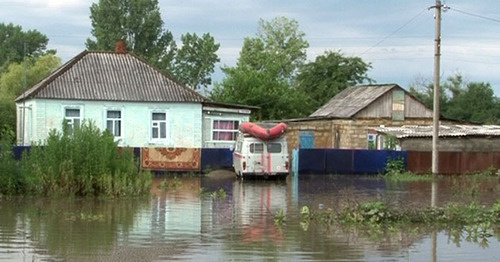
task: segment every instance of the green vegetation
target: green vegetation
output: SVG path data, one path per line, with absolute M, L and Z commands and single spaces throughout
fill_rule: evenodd
M 275 225 L 279 226 L 283 225 L 286 221 L 286 217 L 285 213 L 283 209 L 281 209 L 274 215 L 274 219 Z
M 2 47 L 0 50 L 0 74 L 8 67 L 10 63 L 18 63 L 22 62 L 25 55 L 29 57 L 34 57 L 34 58 L 48 54 L 54 54 L 56 50 L 47 50 L 46 48 L 49 38 L 36 30 L 23 31 L 21 26 L 10 23 L 8 24 L 0 23 L 0 39 L 2 39 Z M 23 43 L 26 43 L 26 54 L 23 47 Z
M 0 196 L 3 194 L 7 195 L 11 195 L 20 193 L 24 187 L 24 183 L 20 173 L 19 163 L 14 158 L 10 139 L 1 139 L 0 150 Z
M 440 84 L 440 110 L 442 115 L 447 118 L 466 121 L 479 124 L 500 124 L 500 99 L 495 96 L 490 84 L 482 82 L 465 82 L 461 74 L 457 74 L 448 78 L 445 82 Z M 432 108 L 433 102 L 434 84 L 427 82 L 413 84 L 410 88 L 410 93 L 421 101 L 430 108 Z
M 306 49 L 310 46 L 305 37 L 305 33 L 299 30 L 299 25 L 296 20 L 283 17 L 277 17 L 270 21 L 259 20 L 256 36 L 245 38 L 236 66 L 232 67 L 226 66 L 221 69 L 226 76 L 221 83 L 216 83 L 210 97 L 216 101 L 221 102 L 244 104 L 261 107 L 260 114 L 263 119 L 283 119 L 307 116 L 339 92 L 349 86 L 365 82 L 371 82 L 366 73 L 371 68 L 370 64 L 364 62 L 358 57 L 348 57 L 340 52 L 327 51 L 312 62 L 306 63 Z
M 467 232 L 469 238 L 486 238 L 492 236 L 498 229 L 500 221 L 500 201 L 496 201 L 491 208 L 474 204 L 450 204 L 446 206 L 433 208 L 430 207 L 417 209 L 418 208 L 391 207 L 382 202 L 371 202 L 359 203 L 345 207 L 339 211 L 329 209 L 313 212 L 306 206 L 301 208 L 301 226 L 306 230 L 311 223 L 315 223 L 328 226 L 351 227 L 351 226 L 365 228 L 367 232 L 377 233 L 381 233 L 388 230 L 394 232 L 410 229 L 419 230 L 419 228 L 429 228 L 437 230 L 445 230 L 459 232 Z
M 0 159 L 1 172 L 0 177 L 0 193 L 5 194 L 63 195 L 86 196 L 132 196 L 149 194 L 151 186 L 151 173 L 140 171 L 132 151 L 124 148 L 118 148 L 113 136 L 108 132 L 101 132 L 92 122 L 84 122 L 81 127 L 72 130 L 71 135 L 66 127 L 62 133 L 55 130 L 50 131 L 49 137 L 44 145 L 35 145 L 23 158 L 20 163 L 14 163 L 11 151 L 4 149 Z
M 226 199 L 227 195 L 227 193 L 224 188 L 220 188 L 219 190 L 213 191 L 207 191 L 206 189 L 202 188 L 200 190 L 200 196 L 203 197 L 208 197 L 214 199 Z
M 410 172 L 406 171 L 404 159 L 405 158 L 399 157 L 397 158 L 389 158 L 386 163 L 385 172 L 387 172 L 383 175 L 386 180 L 395 181 L 413 182 L 420 181 L 430 181 L 433 179 L 432 175 L 424 174 L 414 174 Z
M 165 191 L 173 190 L 174 191 L 178 189 L 178 188 L 182 186 L 182 182 L 180 180 L 177 176 L 174 176 L 173 179 L 170 179 L 164 178 L 157 187 Z
M 124 1 L 109 1 L 102 0 L 92 4 L 90 8 L 90 15 L 93 39 L 87 38 L 86 45 L 88 50 L 97 51 L 114 51 L 117 40 L 124 40 L 129 51 L 136 54 L 158 68 L 165 73 L 174 76 L 177 80 L 195 90 L 208 87 L 212 82 L 211 75 L 214 71 L 215 63 L 220 62 L 217 53 L 220 46 L 210 34 L 206 33 L 201 36 L 188 33 L 180 37 L 182 44 L 178 49 L 173 35 L 170 31 L 165 29 L 158 4 L 158 0 Z

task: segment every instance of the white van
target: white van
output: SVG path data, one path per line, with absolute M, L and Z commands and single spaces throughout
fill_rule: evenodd
M 286 139 L 282 136 L 274 140 L 264 141 L 244 133 L 240 132 L 237 138 L 233 155 L 233 166 L 237 176 L 242 178 L 249 176 L 264 176 L 262 177 L 279 176 L 286 177 L 289 172 L 289 158 Z

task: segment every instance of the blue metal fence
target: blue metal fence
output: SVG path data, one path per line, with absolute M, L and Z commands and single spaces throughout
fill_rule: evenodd
M 353 150 L 331 149 L 300 149 L 298 155 L 298 174 L 375 174 L 384 173 L 387 161 L 390 159 L 403 158 L 405 164 L 405 168 L 407 168 L 408 153 L 404 151 L 378 150 Z
M 384 173 L 387 161 L 391 159 L 403 158 L 406 169 L 408 165 L 408 152 L 404 151 L 378 150 L 357 150 L 335 149 L 300 149 L 292 155 L 292 168 L 300 174 L 373 174 Z M 227 169 L 232 168 L 232 153 L 231 149 L 204 148 L 201 151 L 201 170 L 210 169 Z M 30 149 L 30 147 L 25 147 L 17 146 L 13 148 L 14 158 L 20 160 L 23 152 Z M 140 158 L 140 148 L 134 148 L 134 155 Z
M 203 148 L 201 151 L 201 169 L 202 171 L 208 168 L 213 170 L 214 169 L 227 169 L 232 167 L 232 150 L 225 148 L 222 149 L 218 148 Z

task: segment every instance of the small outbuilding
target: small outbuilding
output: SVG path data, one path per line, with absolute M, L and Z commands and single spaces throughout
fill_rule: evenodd
M 286 120 L 288 125 L 287 138 L 290 148 L 327 148 L 350 149 L 376 149 L 376 134 L 374 127 L 387 126 L 420 125 L 432 124 L 433 111 L 415 98 L 397 84 L 384 84 L 382 85 L 372 85 L 352 86 L 340 92 L 328 102 L 306 118 Z

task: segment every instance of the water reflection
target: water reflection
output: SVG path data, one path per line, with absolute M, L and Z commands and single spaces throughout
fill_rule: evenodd
M 162 187 L 163 177 L 155 179 L 151 197 L 143 199 L 45 199 L 23 198 L 0 199 L 0 260 L 9 261 L 32 260 L 106 261 L 201 260 L 207 261 L 234 260 L 320 261 L 331 260 L 404 260 L 435 261 L 445 259 L 477 259 L 492 260 L 497 256 L 496 251 L 500 248 L 499 233 L 494 236 L 475 239 L 465 231 L 452 229 L 439 232 L 429 228 L 403 228 L 398 230 L 331 226 L 315 224 L 305 225 L 300 223 L 299 209 L 305 204 L 314 210 L 331 208 L 335 209 L 351 202 L 358 202 L 379 200 L 402 206 L 415 206 L 444 205 L 450 202 L 473 202 L 490 205 L 498 199 L 500 190 L 498 180 L 475 183 L 453 179 L 441 179 L 434 182 L 395 183 L 371 176 L 290 176 L 284 181 L 239 181 L 233 176 L 168 178 L 176 187 Z M 222 190 L 227 193 L 225 198 L 214 198 L 201 193 Z M 275 225 L 274 218 L 278 212 L 283 212 L 286 221 L 280 226 Z
M 81 199 L 48 199 L 22 198 L 11 200 L 0 200 L 0 207 L 2 211 L 0 217 L 0 235 L 2 240 L 0 248 L 0 259 L 13 260 L 43 260 L 48 258 L 65 260 L 72 258 L 74 254 L 84 254 L 91 250 L 95 253 L 109 253 L 113 248 L 119 235 L 126 235 L 134 226 L 134 216 L 129 216 L 147 207 L 147 199 L 142 200 L 129 200 L 125 201 L 117 200 Z

